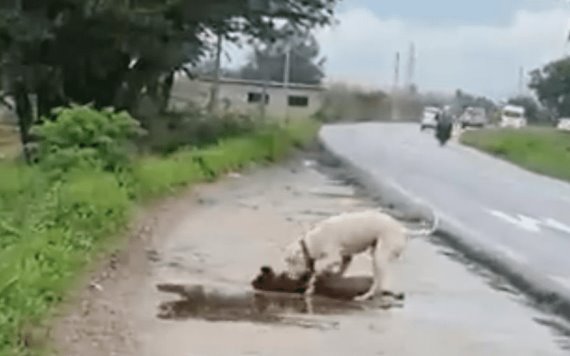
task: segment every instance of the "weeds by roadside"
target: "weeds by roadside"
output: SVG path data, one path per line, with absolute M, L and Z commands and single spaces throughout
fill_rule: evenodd
M 461 142 L 512 162 L 522 167 L 535 172 L 564 180 L 570 181 L 570 134 L 550 128 L 528 128 L 519 130 L 509 129 L 468 131 L 461 136 Z
M 28 166 L 13 162 L 0 162 L 0 294 L 0 355 L 12 356 L 35 355 L 42 349 L 44 340 L 34 337 L 34 330 L 48 320 L 52 311 L 65 296 L 69 288 L 93 258 L 111 241 L 122 232 L 130 218 L 134 207 L 142 202 L 160 197 L 198 182 L 215 179 L 230 171 L 239 169 L 250 163 L 278 160 L 288 153 L 293 146 L 307 144 L 316 134 L 319 125 L 311 121 L 298 121 L 283 127 L 275 126 L 263 127 L 242 136 L 225 139 L 216 144 L 198 149 L 184 149 L 167 156 L 136 157 L 129 155 L 126 146 L 121 144 L 137 130 L 129 117 L 113 112 L 97 112 L 89 108 L 77 107 L 60 112 L 66 119 L 39 128 L 35 131 L 43 139 L 38 150 L 40 165 Z

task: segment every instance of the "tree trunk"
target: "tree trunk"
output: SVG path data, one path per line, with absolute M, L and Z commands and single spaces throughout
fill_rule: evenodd
M 16 111 L 18 118 L 18 123 L 21 143 L 23 148 L 23 152 L 26 162 L 30 163 L 31 157 L 28 144 L 31 142 L 30 130 L 33 124 L 33 109 L 29 94 L 24 82 L 19 80 L 14 83 L 14 99 L 16 107 Z
M 174 72 L 170 72 L 166 77 L 163 82 L 161 88 L 161 96 L 160 109 L 161 113 L 165 113 L 168 109 L 169 102 L 172 90 L 174 83 L 174 77 L 175 73 Z
M 37 116 L 36 118 L 37 122 L 46 119 L 52 119 L 53 113 L 53 109 L 65 105 L 65 101 L 60 94 L 59 88 L 54 87 L 53 82 L 53 78 L 48 78 L 39 83 L 36 89 L 37 99 Z

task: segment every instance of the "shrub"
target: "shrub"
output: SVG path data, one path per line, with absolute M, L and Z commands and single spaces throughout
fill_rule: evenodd
M 169 154 L 174 152 L 183 147 L 201 147 L 214 144 L 220 139 L 242 135 L 255 131 L 259 126 L 257 122 L 248 116 L 232 113 L 228 113 L 215 115 L 203 114 L 196 110 L 189 110 L 185 112 L 170 113 L 153 120 L 147 120 L 145 126 L 149 133 L 148 137 L 140 144 L 153 152 L 164 154 Z
M 78 166 L 99 166 L 106 170 L 114 170 L 127 164 L 132 148 L 131 143 L 133 139 L 143 134 L 138 122 L 125 112 L 116 112 L 111 109 L 107 109 L 100 111 L 96 110 L 89 106 L 73 106 L 69 108 L 61 108 L 56 110 L 56 117 L 54 121 L 46 121 L 42 124 L 33 128 L 32 132 L 39 140 L 38 157 L 45 167 L 66 172 Z

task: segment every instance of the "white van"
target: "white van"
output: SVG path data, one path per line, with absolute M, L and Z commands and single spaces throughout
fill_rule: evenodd
M 527 121 L 525 117 L 525 111 L 524 107 L 513 105 L 505 105 L 501 111 L 501 119 L 500 126 L 503 128 L 521 128 L 527 126 Z
M 436 116 L 441 113 L 441 109 L 440 109 L 436 107 L 429 107 L 429 106 L 424 108 L 423 114 L 420 125 L 420 128 L 422 131 L 427 128 L 434 128 L 438 125 L 437 124 Z

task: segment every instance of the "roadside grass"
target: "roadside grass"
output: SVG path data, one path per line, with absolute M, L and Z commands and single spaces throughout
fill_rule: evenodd
M 9 161 L 0 162 L 0 355 L 7 356 L 39 355 L 48 354 L 49 342 L 45 331 L 56 308 L 64 299 L 95 258 L 119 241 L 137 205 L 168 195 L 196 183 L 212 180 L 252 163 L 275 162 L 288 154 L 294 146 L 301 146 L 310 142 L 318 130 L 318 124 L 307 119 L 279 127 L 268 127 L 240 137 L 226 139 L 214 145 L 199 149 L 184 149 L 167 156 L 147 156 L 138 158 L 129 169 L 114 173 L 85 168 L 72 170 L 56 180 L 43 172 L 40 167 Z
M 489 129 L 465 132 L 461 137 L 461 142 L 465 144 L 509 161 L 529 170 L 538 173 L 570 182 L 570 134 L 549 128 L 530 127 L 518 130 L 512 129 Z

